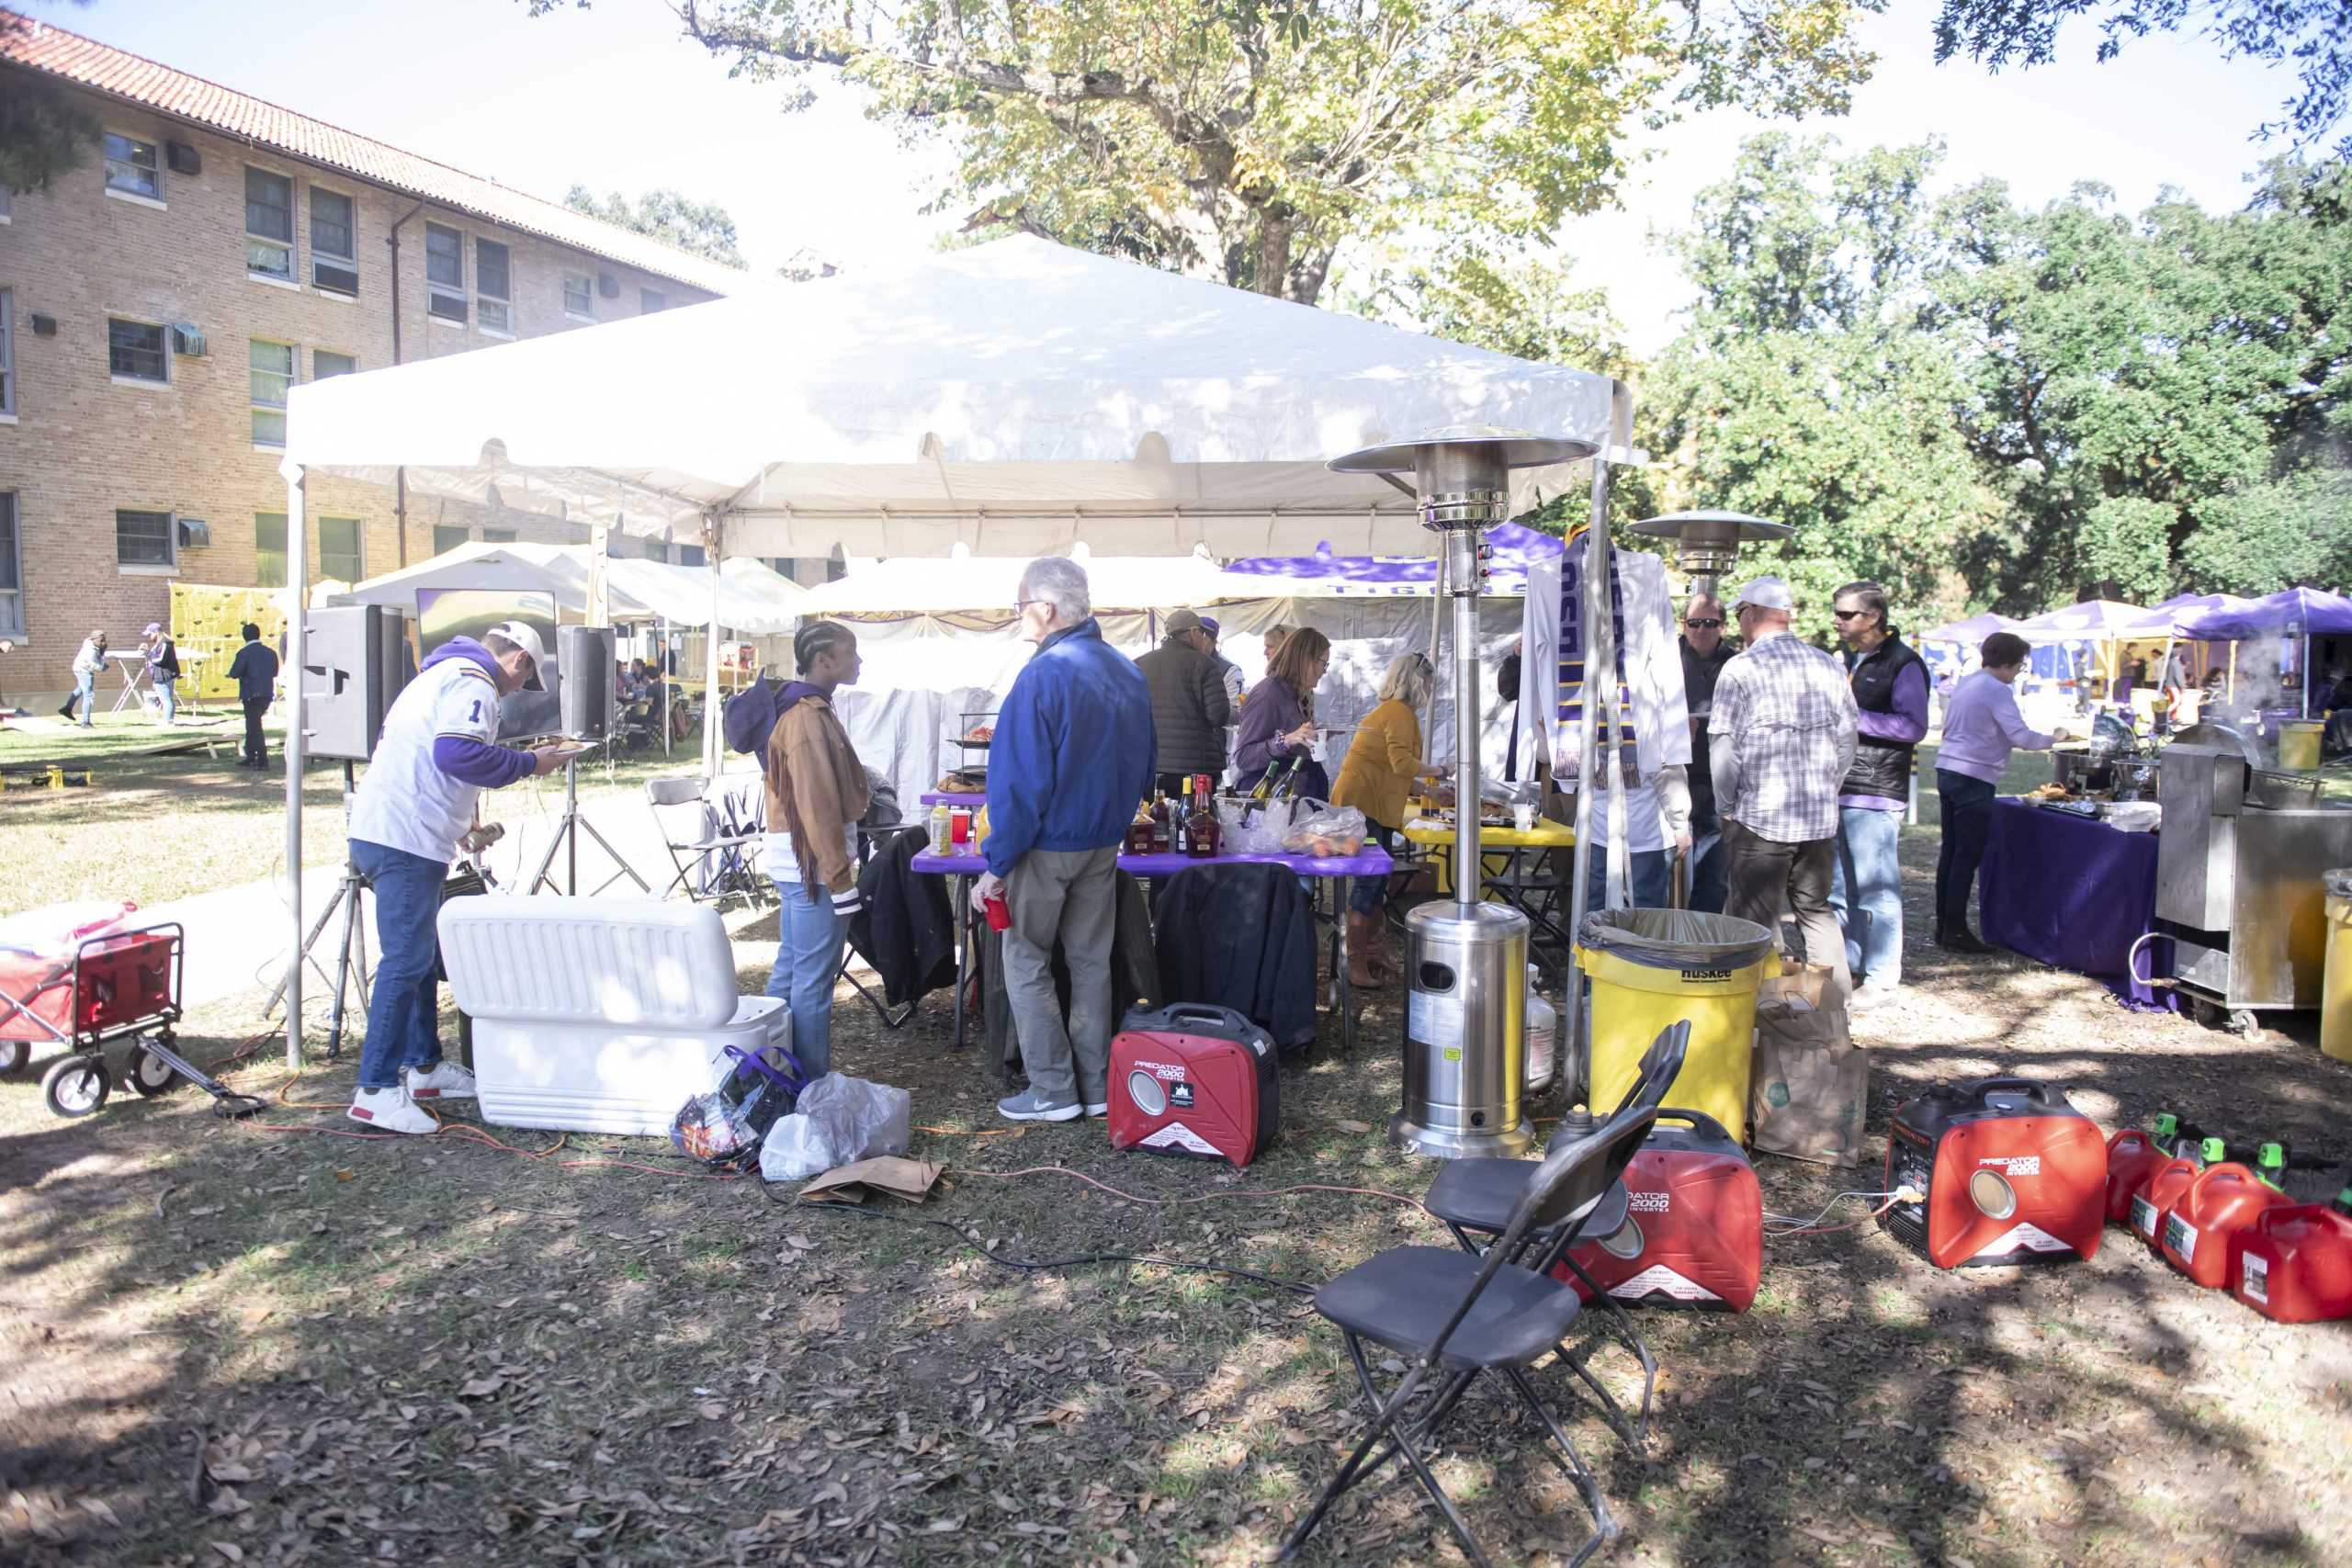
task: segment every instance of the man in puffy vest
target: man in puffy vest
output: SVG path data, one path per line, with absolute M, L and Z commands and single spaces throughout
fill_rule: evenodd
M 1212 654 L 1213 637 L 1194 611 L 1180 608 L 1166 615 L 1162 645 L 1135 660 L 1146 679 L 1158 745 L 1158 787 L 1171 797 L 1182 796 L 1183 778 L 1201 773 L 1221 781 L 1226 766 L 1225 728 L 1233 715 L 1224 674 Z
M 1856 754 L 1840 787 L 1838 842 L 1829 901 L 1844 932 L 1848 964 L 1857 984 L 1851 1005 L 1870 1006 L 1893 997 L 1900 984 L 1903 921 L 1898 842 L 1908 798 L 1915 748 L 1927 733 L 1929 683 L 1924 661 L 1890 625 L 1886 593 L 1877 583 L 1860 580 L 1839 588 L 1833 602 L 1833 619 L 1846 648 L 1846 663 L 1859 716 Z

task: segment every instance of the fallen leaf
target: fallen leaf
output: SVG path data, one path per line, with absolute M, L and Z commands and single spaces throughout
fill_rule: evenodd
M 218 1551 L 227 1560 L 232 1562 L 242 1562 L 244 1559 L 243 1549 L 232 1542 L 216 1540 L 209 1543 L 214 1551 Z
M 706 1420 L 714 1421 L 724 1419 L 728 1414 L 727 1406 L 723 1403 L 716 1401 L 708 1401 L 698 1404 L 696 1408 L 699 1415 Z
M 499 1376 L 493 1375 L 489 1377 L 467 1381 L 458 1391 L 458 1397 L 464 1399 L 490 1397 L 504 1386 L 504 1380 Z
M 1355 1134 L 1368 1134 L 1374 1129 L 1369 1124 L 1355 1120 L 1338 1120 L 1331 1124 L 1340 1132 Z
M 356 1179 L 356 1169 L 339 1168 L 334 1172 L 334 1178 L 338 1182 L 346 1182 Z

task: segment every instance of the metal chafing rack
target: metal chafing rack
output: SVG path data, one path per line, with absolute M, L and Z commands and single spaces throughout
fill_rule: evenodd
M 2173 939 L 2176 984 L 2211 1021 L 2224 1016 L 2238 1028 L 2252 1028 L 2256 1010 L 2317 1007 L 2321 997 L 2325 932 L 2322 875 L 2330 867 L 2352 863 L 2352 809 L 2320 803 L 2314 776 L 2256 769 L 2252 748 L 2236 732 L 2220 725 L 2198 725 L 2185 731 L 2164 750 L 2158 784 L 2162 808 L 2155 912 L 2160 931 Z

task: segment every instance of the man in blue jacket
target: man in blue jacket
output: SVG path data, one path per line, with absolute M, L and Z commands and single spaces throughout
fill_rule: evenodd
M 380 738 L 356 792 L 349 820 L 349 856 L 375 895 L 379 953 L 351 1119 L 380 1131 L 431 1134 L 439 1123 L 416 1102 L 474 1097 L 474 1080 L 468 1068 L 443 1060 L 437 1035 L 437 913 L 449 863 L 472 826 L 479 793 L 552 772 L 577 750 L 524 750 L 496 745 L 501 697 L 519 690 L 544 690 L 541 671 L 547 654 L 537 630 L 527 623 L 513 620 L 490 629 L 481 639 L 455 637 L 432 652 L 386 715 Z
M 1013 1121 L 1061 1121 L 1106 1113 L 1117 851 L 1156 774 L 1157 751 L 1148 686 L 1137 666 L 1103 642 L 1083 570 L 1067 558 L 1041 558 L 1025 569 L 1019 588 L 1020 631 L 1039 649 L 1017 678 L 998 713 L 988 773 L 989 831 L 981 847 L 989 867 L 973 892 L 976 908 L 1001 893 L 1012 916 L 1002 946 L 1006 983 L 1029 1089 L 999 1103 L 1000 1113 Z M 1070 1011 L 1065 1026 L 1051 967 L 1057 943 L 1070 976 Z

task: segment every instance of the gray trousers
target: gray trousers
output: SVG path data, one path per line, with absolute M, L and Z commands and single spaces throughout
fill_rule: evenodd
M 1102 1103 L 1106 1098 L 1108 1048 L 1113 1032 L 1111 961 L 1116 925 L 1116 846 L 1084 852 L 1032 851 L 1017 862 L 1004 886 L 1012 922 L 1003 935 L 1002 953 L 1007 991 L 1023 1064 L 1032 1089 L 1046 1103 Z M 1064 1025 L 1052 968 L 1052 955 L 1058 941 L 1072 985 L 1068 1027 Z
M 1780 941 L 1783 906 L 1794 914 L 1806 963 L 1829 966 L 1838 996 L 1844 998 L 1853 991 L 1843 931 L 1828 902 L 1837 851 L 1835 837 L 1792 844 L 1765 838 L 1727 818 L 1722 824 L 1723 841 L 1728 857 L 1725 914 L 1763 926 Z

